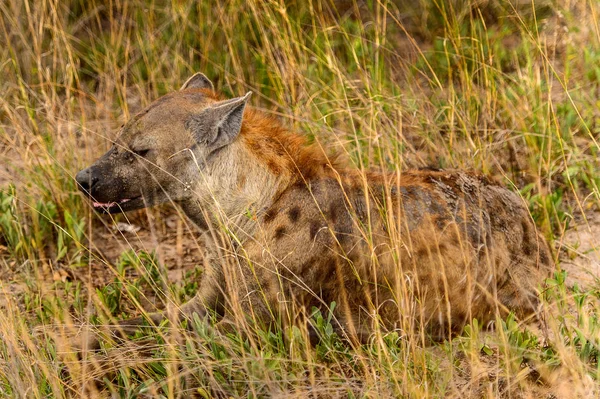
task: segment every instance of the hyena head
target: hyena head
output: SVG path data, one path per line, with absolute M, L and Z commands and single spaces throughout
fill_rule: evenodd
M 186 82 L 179 91 L 161 97 L 125 124 L 111 149 L 93 164 L 76 175 L 76 180 L 81 191 L 91 198 L 95 209 L 110 213 L 134 210 L 170 201 L 184 201 L 193 195 L 191 188 L 197 184 L 205 167 L 210 163 L 213 155 L 234 141 L 240 132 L 245 105 L 250 96 L 250 92 L 243 97 L 220 101 L 214 92 L 212 82 L 201 73 L 197 73 Z

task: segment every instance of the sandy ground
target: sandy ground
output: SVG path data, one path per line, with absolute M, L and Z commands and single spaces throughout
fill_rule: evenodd
M 67 281 L 82 282 L 84 289 L 93 289 L 104 286 L 114 281 L 116 276 L 115 266 L 123 253 L 127 250 L 155 252 L 160 264 L 165 268 L 168 280 L 173 283 L 182 281 L 187 272 L 203 269 L 203 251 L 199 244 L 199 233 L 183 223 L 182 219 L 171 211 L 153 210 L 147 216 L 143 210 L 130 219 L 131 223 L 119 222 L 114 224 L 107 216 L 103 224 L 95 221 L 87 246 L 91 253 L 87 265 L 73 267 L 61 262 L 41 261 L 35 264 L 28 262 L 20 264 L 10 257 L 8 249 L 0 244 L 0 309 L 5 309 L 8 303 L 23 304 L 20 299 L 34 280 L 36 288 L 51 295 L 55 294 L 54 286 L 57 281 Z M 138 273 L 132 268 L 127 268 L 126 276 L 136 277 Z M 145 219 L 159 218 L 161 219 L 150 223 Z
M 106 267 L 107 263 L 112 265 L 116 263 L 122 253 L 128 250 L 138 251 L 143 250 L 149 253 L 155 251 L 160 264 L 166 268 L 168 276 L 171 281 L 178 281 L 183 279 L 185 273 L 198 267 L 202 269 L 202 249 L 198 241 L 199 234 L 190 225 L 186 226 L 181 218 L 176 214 L 167 214 L 163 220 L 151 227 L 134 219 L 130 223 L 122 222 L 96 226 L 93 231 L 90 246 L 95 254 L 95 259 L 89 262 L 94 271 L 91 283 L 95 286 L 100 285 L 107 280 L 113 281 L 114 276 L 113 271 Z M 83 275 L 89 271 L 78 273 L 78 277 L 86 279 Z
M 561 268 L 567 272 L 567 285 L 571 287 L 575 284 L 582 288 L 588 288 L 599 281 L 600 277 L 600 212 L 589 213 L 584 220 L 580 220 L 565 233 L 561 245 L 560 261 Z

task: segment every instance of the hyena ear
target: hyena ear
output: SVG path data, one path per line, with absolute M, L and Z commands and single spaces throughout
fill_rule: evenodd
M 199 114 L 194 116 L 186 123 L 186 127 L 190 130 L 198 142 L 206 145 L 211 152 L 232 142 L 238 135 L 241 129 L 245 107 L 252 93 L 248 92 L 245 96 L 219 102 L 205 109 Z
M 203 89 L 208 89 L 214 91 L 214 87 L 212 82 L 202 73 L 196 73 L 185 82 L 180 89 L 179 91 L 192 88 Z

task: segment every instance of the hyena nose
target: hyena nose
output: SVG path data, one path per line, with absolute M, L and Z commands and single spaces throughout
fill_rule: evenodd
M 98 177 L 92 175 L 91 168 L 87 168 L 77 173 L 76 178 L 75 178 L 80 190 L 90 196 L 94 187 L 98 181 Z

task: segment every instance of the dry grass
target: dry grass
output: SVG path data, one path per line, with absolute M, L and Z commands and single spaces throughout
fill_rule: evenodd
M 105 324 L 155 306 L 181 302 L 193 295 L 201 264 L 194 229 L 168 207 L 112 218 L 95 216 L 77 194 L 73 174 L 107 149 L 121 122 L 159 96 L 178 87 L 195 71 L 203 71 L 227 96 L 253 91 L 252 105 L 279 116 L 284 123 L 343 155 L 358 168 L 401 169 L 426 166 L 476 169 L 493 175 L 527 199 L 534 219 L 556 249 L 557 258 L 577 257 L 577 243 L 563 240 L 570 223 L 584 228 L 600 204 L 598 153 L 600 149 L 600 8 L 596 0 L 562 2 L 493 0 L 478 2 L 447 0 L 339 2 L 337 11 L 329 1 L 292 2 L 272 1 L 183 2 L 46 0 L 41 2 L 9 0 L 0 3 L 0 326 L 0 397 L 81 396 L 100 379 L 99 389 L 117 396 L 180 397 L 193 392 L 200 397 L 552 397 L 595 397 L 599 394 L 600 284 L 573 287 L 559 271 L 549 283 L 544 309 L 546 324 L 540 328 L 502 319 L 491 332 L 474 323 L 452 342 L 429 344 L 418 334 L 379 333 L 368 346 L 353 347 L 333 334 L 326 314 L 313 316 L 324 337 L 320 344 L 311 348 L 301 330 L 267 332 L 245 324 L 252 334 L 217 335 L 208 325 L 198 322 L 193 335 L 164 325 L 159 331 L 147 331 L 148 343 L 111 348 L 85 361 L 78 361 L 64 338 L 81 323 Z M 115 222 L 129 222 L 143 228 L 136 233 L 114 231 Z M 594 244 L 586 255 L 598 254 Z

